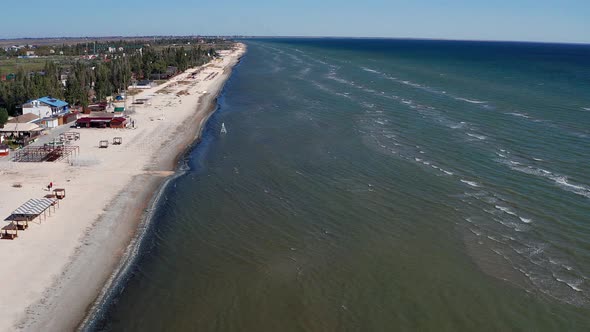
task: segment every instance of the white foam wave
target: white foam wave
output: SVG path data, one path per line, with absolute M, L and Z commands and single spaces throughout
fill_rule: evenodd
M 517 214 L 512 210 L 510 208 L 498 205 L 495 205 L 495 208 L 505 213 L 515 216 L 517 216 Z
M 343 93 L 335 91 L 327 87 L 316 81 L 310 81 L 314 86 L 323 91 L 331 94 L 336 95 L 349 99 L 353 98 L 351 97 L 346 93 Z
M 557 186 L 565 190 L 585 197 L 590 199 L 590 187 L 586 185 L 582 184 L 572 183 L 568 176 L 557 174 L 547 170 L 531 166 L 525 166 L 521 163 L 513 161 L 508 161 L 508 166 L 512 169 L 523 173 L 537 176 L 549 179 L 553 181 Z
M 470 228 L 468 229 L 477 236 L 481 236 L 482 234 L 481 232 Z
M 474 104 L 485 104 L 488 102 L 486 101 L 482 101 L 473 99 L 469 99 L 460 97 L 454 97 L 455 100 L 462 101 Z
M 485 140 L 486 138 L 485 136 L 477 134 L 469 133 L 467 133 L 468 136 L 476 138 L 480 140 Z
M 590 111 L 590 107 L 583 107 L 582 110 L 589 111 Z
M 506 114 L 516 116 L 516 117 L 527 118 L 527 119 L 531 117 L 527 115 L 522 113 L 514 112 L 507 112 L 509 113 L 504 113 Z
M 590 188 L 587 186 L 578 184 L 574 184 L 569 182 L 567 177 L 565 176 L 553 176 L 555 177 L 551 177 L 551 179 L 564 188 L 569 190 L 570 191 L 583 196 L 590 198 Z
M 418 88 L 422 88 L 423 86 L 420 84 L 405 80 L 401 80 L 403 81 L 400 81 L 400 83 L 410 86 Z
M 460 124 L 455 124 L 451 125 L 451 127 L 449 128 L 455 129 L 459 129 L 465 127 L 466 123 L 466 122 L 461 121 L 463 122 L 458 123 Z
M 464 179 L 460 179 L 460 182 L 467 184 L 470 186 L 475 187 L 480 187 L 480 186 L 477 182 L 465 180 Z
M 565 280 L 558 277 L 556 277 L 556 280 L 560 282 L 564 283 L 572 289 L 578 292 L 582 292 L 583 290 L 580 288 L 579 287 L 582 283 L 583 282 L 582 280 L 570 281 L 569 282 Z
M 382 73 L 376 70 L 369 68 L 365 67 L 361 67 L 363 70 L 369 72 L 378 74 L 382 74 Z
M 528 218 L 526 218 L 519 216 L 519 218 L 522 222 L 527 223 L 527 224 L 532 223 L 532 219 Z
M 338 76 L 337 76 L 335 72 L 332 72 L 325 76 L 327 77 L 327 78 L 346 85 L 355 86 L 354 82 L 344 79 Z

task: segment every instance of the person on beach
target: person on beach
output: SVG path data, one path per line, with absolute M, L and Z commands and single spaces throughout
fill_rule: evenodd
M 50 181 L 49 188 L 52 189 L 53 185 L 52 181 L 51 183 Z

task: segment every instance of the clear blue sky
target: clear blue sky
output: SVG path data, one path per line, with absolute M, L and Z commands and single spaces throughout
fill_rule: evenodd
M 214 35 L 323 36 L 394 37 L 461 39 L 578 42 L 590 43 L 590 0 L 365 0 L 361 1 L 339 0 L 301 0 L 297 1 L 275 0 L 226 0 L 210 1 L 188 0 L 31 0 L 21 1 L 7 0 L 1 5 L 3 14 L 0 20 L 0 38 L 76 36 L 143 35 L 187 35 L 191 34 Z

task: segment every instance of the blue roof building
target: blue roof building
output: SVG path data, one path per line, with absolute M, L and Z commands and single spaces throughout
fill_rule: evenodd
M 52 97 L 47 96 L 32 100 L 22 105 L 22 110 L 23 114 L 31 113 L 37 115 L 41 119 L 47 119 L 52 121 L 57 127 L 58 120 L 57 122 L 58 117 L 61 117 L 69 112 L 68 103 L 62 100 L 57 99 Z M 54 127 L 52 125 L 47 127 Z
M 56 107 L 54 108 L 62 109 L 66 108 L 67 110 L 68 103 L 64 101 L 54 98 L 47 96 L 46 97 L 42 97 L 36 100 L 47 105 L 51 107 Z

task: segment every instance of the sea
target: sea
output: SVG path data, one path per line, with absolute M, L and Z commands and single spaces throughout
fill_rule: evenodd
M 316 39 L 247 39 L 248 50 L 219 95 L 217 110 L 206 125 L 202 140 L 187 153 L 176 177 L 164 188 L 135 256 L 84 330 L 94 331 L 590 331 L 590 45 L 461 41 L 320 38 Z M 219 132 L 223 123 L 228 132 Z

